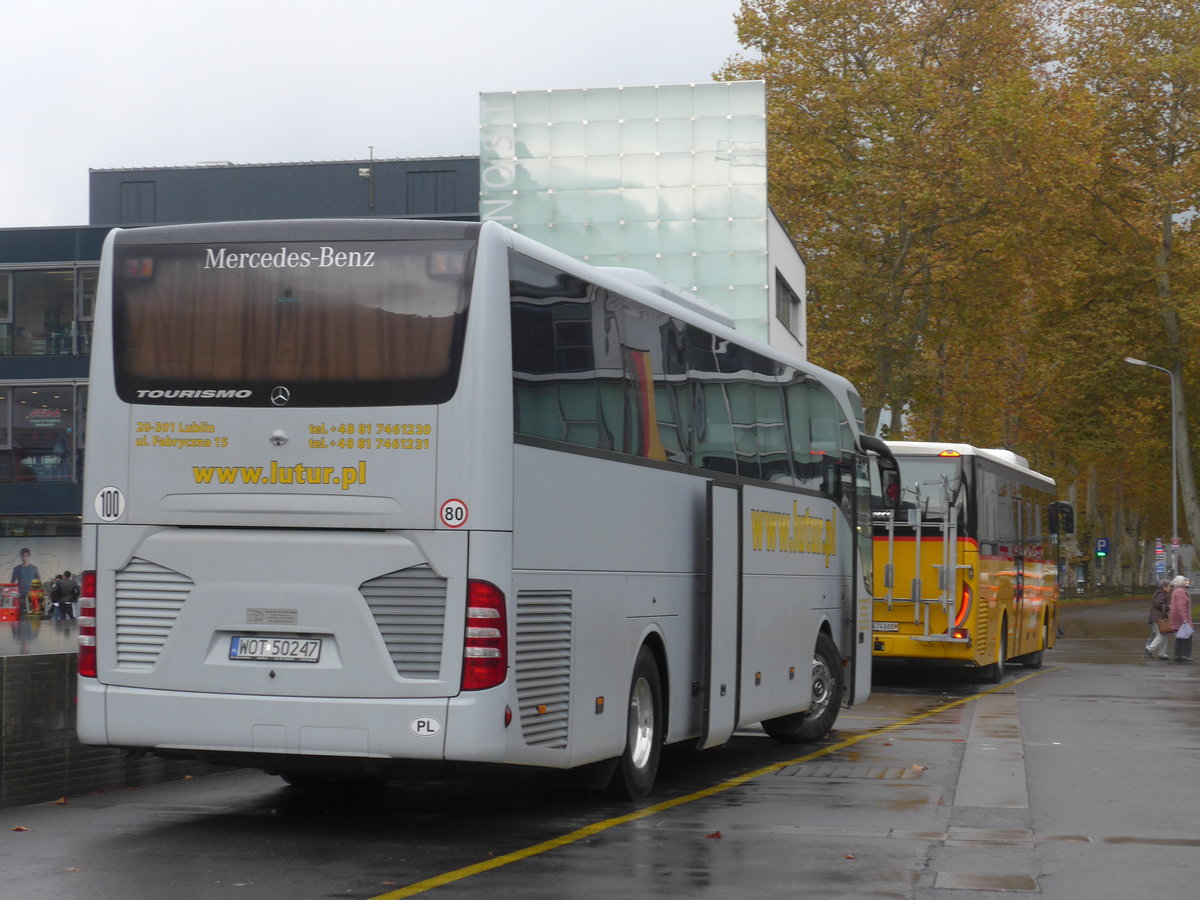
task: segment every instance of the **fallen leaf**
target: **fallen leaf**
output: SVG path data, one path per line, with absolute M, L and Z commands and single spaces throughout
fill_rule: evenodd
M 187 774 L 182 777 L 182 780 L 192 780 L 193 776 L 189 774 Z
M 69 800 L 64 796 L 55 801 L 56 805 L 67 805 Z
M 724 838 L 722 834 L 719 830 L 712 833 L 706 835 L 706 839 L 715 839 L 719 840 Z
M 16 832 L 27 832 L 31 830 L 26 827 L 22 826 L 16 826 L 11 828 L 11 831 Z
M 911 770 L 918 771 L 927 771 L 927 766 L 915 764 L 911 766 Z
M 857 859 L 856 855 L 848 854 L 844 856 L 844 859 L 851 860 L 855 860 Z

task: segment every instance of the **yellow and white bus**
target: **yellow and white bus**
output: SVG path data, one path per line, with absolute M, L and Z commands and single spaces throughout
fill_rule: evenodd
M 873 522 L 875 562 L 873 648 L 876 663 L 899 661 L 975 669 L 983 680 L 998 684 L 1009 661 L 1036 669 L 1056 640 L 1060 577 L 1059 536 L 1073 531 L 1073 512 L 1068 504 L 1056 500 L 1054 480 L 1029 468 L 1025 459 L 1008 450 L 981 449 L 965 444 L 888 442 L 902 473 L 902 494 L 899 509 L 876 509 Z
M 83 742 L 262 768 L 294 781 L 389 777 L 414 759 L 589 768 L 589 781 L 634 798 L 650 790 L 664 743 L 711 747 L 752 721 L 780 740 L 815 740 L 830 731 L 842 703 L 864 699 L 870 688 L 870 458 L 894 477 L 890 450 L 861 431 L 861 404 L 847 380 L 740 335 L 718 308 L 648 276 L 591 267 L 497 225 L 384 220 L 309 220 L 152 227 L 111 232 L 103 254 L 93 347 L 84 533 L 78 731 Z

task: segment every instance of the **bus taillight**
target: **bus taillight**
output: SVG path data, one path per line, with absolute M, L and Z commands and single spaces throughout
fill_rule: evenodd
M 471 580 L 468 584 L 466 632 L 465 636 L 462 685 L 462 690 L 481 690 L 497 686 L 505 680 L 507 672 L 507 633 L 505 600 L 503 592 L 491 583 Z
M 95 617 L 96 595 L 96 574 L 94 569 L 80 573 L 80 606 L 78 626 L 78 672 L 81 677 L 97 677 L 96 642 L 96 621 Z
M 970 612 L 972 600 L 972 592 L 969 584 L 963 582 L 957 615 L 954 623 L 956 627 L 961 627 L 966 622 Z

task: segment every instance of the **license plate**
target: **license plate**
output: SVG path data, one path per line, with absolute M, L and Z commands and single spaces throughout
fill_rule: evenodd
M 899 628 L 899 623 L 895 622 L 875 622 L 872 629 L 877 632 L 898 632 Z
M 247 660 L 315 663 L 319 661 L 322 642 L 321 639 L 235 636 L 231 640 L 229 655 L 230 660 Z

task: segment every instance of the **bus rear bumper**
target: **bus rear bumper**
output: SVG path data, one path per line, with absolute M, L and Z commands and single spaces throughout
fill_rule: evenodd
M 274 758 L 329 757 L 387 760 L 391 759 L 442 760 L 446 755 L 447 722 L 455 704 L 479 702 L 480 698 L 382 699 L 275 697 L 154 690 L 102 685 L 92 679 L 80 679 L 78 735 L 82 743 L 138 749 L 166 755 L 218 760 L 252 753 Z M 505 744 L 501 726 L 493 741 L 478 742 L 474 762 L 503 762 Z M 479 752 L 490 746 L 492 754 Z
M 873 658 L 877 663 L 889 660 L 910 660 L 968 665 L 976 663 L 971 637 L 956 637 L 949 634 L 908 636 L 890 635 L 876 632 L 873 637 Z

